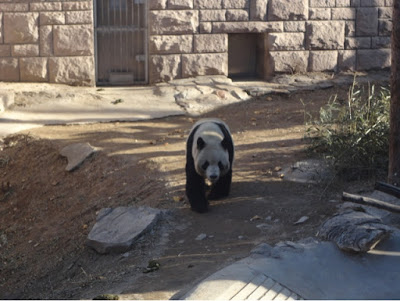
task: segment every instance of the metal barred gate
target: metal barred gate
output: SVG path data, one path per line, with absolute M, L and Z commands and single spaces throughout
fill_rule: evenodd
M 96 81 L 97 85 L 121 85 L 146 84 L 148 80 L 147 67 L 147 29 L 146 6 L 146 0 L 94 0 L 94 9 L 95 39 L 96 75 Z

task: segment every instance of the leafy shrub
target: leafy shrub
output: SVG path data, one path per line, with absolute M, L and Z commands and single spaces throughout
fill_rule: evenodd
M 389 116 L 390 108 L 390 92 L 388 88 L 381 87 L 377 90 L 374 85 L 366 87 L 360 86 L 354 80 L 352 85 L 349 90 L 347 101 L 339 102 L 337 96 L 331 97 L 327 105 L 320 109 L 319 119 L 308 122 L 307 125 L 306 135 L 311 141 L 309 148 L 310 151 L 321 154 L 333 165 L 337 174 L 347 179 L 360 178 L 366 176 L 377 175 L 378 171 L 386 173 L 388 162 Z

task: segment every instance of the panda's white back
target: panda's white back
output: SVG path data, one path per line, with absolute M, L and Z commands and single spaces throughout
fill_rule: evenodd
M 190 133 L 199 125 L 204 124 L 210 124 L 210 126 L 215 126 L 215 128 L 220 128 L 214 123 L 218 123 L 223 125 L 227 130 L 230 135 L 230 130 L 227 124 L 223 121 L 217 118 L 205 118 L 198 121 L 194 124 Z M 218 131 L 222 133 L 220 129 Z
M 220 149 L 222 148 L 221 143 L 222 142 L 224 138 L 224 134 L 223 133 L 218 125 L 211 121 L 209 122 L 205 122 L 200 124 L 194 135 L 193 140 L 194 142 L 192 148 L 192 153 L 194 157 L 197 157 L 198 150 L 196 142 L 199 137 L 203 139 L 206 144 L 207 149 L 208 148 L 213 148 Z

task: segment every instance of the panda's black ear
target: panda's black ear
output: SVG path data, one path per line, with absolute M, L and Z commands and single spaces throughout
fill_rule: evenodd
M 201 150 L 204 148 L 206 144 L 204 140 L 200 137 L 197 139 L 197 147 L 200 151 Z

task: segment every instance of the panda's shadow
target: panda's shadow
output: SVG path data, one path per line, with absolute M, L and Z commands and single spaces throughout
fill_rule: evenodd
M 295 197 L 299 195 L 299 191 L 304 191 L 305 184 L 286 181 L 279 182 L 273 181 L 274 182 L 262 181 L 239 181 L 237 182 L 233 181 L 232 183 L 231 190 L 229 195 L 225 197 L 216 199 L 209 199 L 211 207 L 216 206 L 227 205 L 231 203 L 242 204 L 247 207 L 247 201 L 269 199 L 273 198 L 279 200 L 284 195 L 288 195 L 292 197 Z

